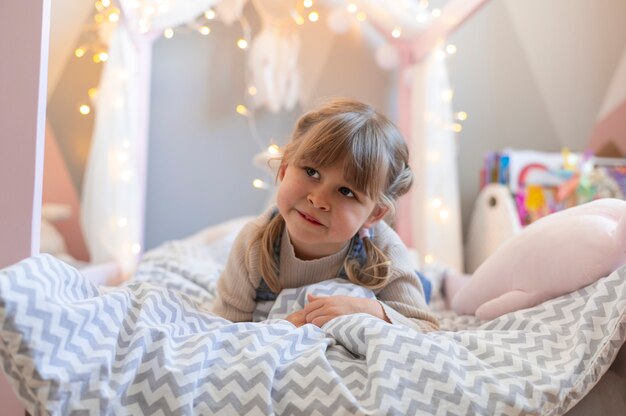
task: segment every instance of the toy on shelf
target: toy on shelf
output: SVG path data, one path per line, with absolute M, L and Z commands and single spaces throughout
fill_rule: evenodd
M 506 149 L 502 152 L 490 152 L 485 155 L 484 165 L 481 171 L 481 189 L 489 183 L 500 183 L 506 185 L 510 190 L 517 207 L 519 218 L 522 225 L 527 225 L 553 212 L 601 198 L 613 198 L 626 199 L 626 158 L 599 158 L 587 153 L 575 153 L 565 148 L 559 153 L 554 153 L 525 150 Z

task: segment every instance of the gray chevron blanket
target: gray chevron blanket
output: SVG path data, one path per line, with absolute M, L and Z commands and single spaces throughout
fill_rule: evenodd
M 559 415 L 585 395 L 608 368 L 626 338 L 626 267 L 586 288 L 529 309 L 508 314 L 487 323 L 454 315 L 439 308 L 436 298 L 433 307 L 442 315 L 443 331 L 423 335 L 405 327 L 391 325 L 367 315 L 337 317 L 321 328 L 309 325 L 298 328 L 283 320 L 271 318 L 263 322 L 234 324 L 208 313 L 220 262 L 207 262 L 204 249 L 175 243 L 147 255 L 133 282 L 113 288 L 96 287 L 73 268 L 49 255 L 34 256 L 0 272 L 0 354 L 3 371 L 31 414 L 161 414 L 208 414 L 362 415 L 453 414 L 457 415 L 528 414 Z M 296 291 L 284 297 L 274 311 L 279 315 L 304 296 Z

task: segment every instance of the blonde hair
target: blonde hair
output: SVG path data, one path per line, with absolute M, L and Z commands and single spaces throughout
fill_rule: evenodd
M 342 99 L 331 101 L 314 110 L 303 115 L 297 122 L 290 142 L 284 149 L 282 163 L 290 164 L 295 161 L 306 160 L 320 167 L 330 166 L 339 161 L 343 161 L 344 175 L 355 187 L 382 206 L 388 208 L 390 217 L 395 213 L 395 200 L 409 190 L 413 181 L 413 174 L 408 164 L 408 149 L 404 140 L 394 124 L 367 104 L 351 100 Z M 362 267 L 357 260 L 347 256 L 344 267 L 350 281 L 371 289 L 379 289 L 386 285 L 391 274 L 391 263 L 385 253 L 373 244 L 370 238 L 364 238 L 363 242 L 367 257 L 366 263 Z M 282 288 L 278 277 L 279 267 L 274 255 L 274 241 L 281 236 L 284 226 L 284 219 L 277 213 L 252 241 L 251 245 L 260 240 L 260 271 L 271 292 L 278 293 Z

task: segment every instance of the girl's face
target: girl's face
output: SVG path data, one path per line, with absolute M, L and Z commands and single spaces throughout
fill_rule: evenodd
M 337 252 L 343 248 L 361 227 L 370 227 L 384 217 L 387 210 L 361 192 L 356 191 L 343 174 L 343 167 L 340 162 L 324 168 L 302 161 L 295 163 L 281 166 L 279 174 L 280 183 L 277 196 L 278 208 L 285 221 L 289 235 L 297 256 L 305 260 L 320 258 Z

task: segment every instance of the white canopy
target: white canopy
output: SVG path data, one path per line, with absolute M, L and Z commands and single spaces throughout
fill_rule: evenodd
M 381 65 L 398 66 L 399 125 L 412 150 L 412 164 L 417 180 L 411 195 L 401 205 L 397 226 L 403 239 L 428 261 L 437 261 L 462 270 L 461 224 L 456 166 L 456 146 L 454 138 L 450 90 L 445 63 L 440 55 L 431 53 L 421 60 L 450 31 L 485 0 L 454 0 L 441 12 L 444 17 L 433 20 L 433 12 L 427 8 L 427 1 L 407 0 L 325 0 L 324 5 L 329 9 L 329 26 L 337 33 L 366 16 L 366 24 L 378 33 L 377 59 Z M 115 259 L 127 275 L 133 270 L 143 245 L 143 234 L 151 42 L 165 30 L 194 20 L 212 7 L 226 25 L 241 19 L 245 0 L 119 0 L 124 17 L 117 26 L 111 39 L 109 57 L 100 85 L 92 146 L 85 175 L 82 206 L 82 223 L 92 260 L 97 262 Z M 288 0 L 251 0 L 262 20 L 262 30 L 251 39 L 248 63 L 252 81 L 257 90 L 253 105 L 265 107 L 275 112 L 291 108 L 307 93 L 300 84 L 298 23 L 302 1 Z

